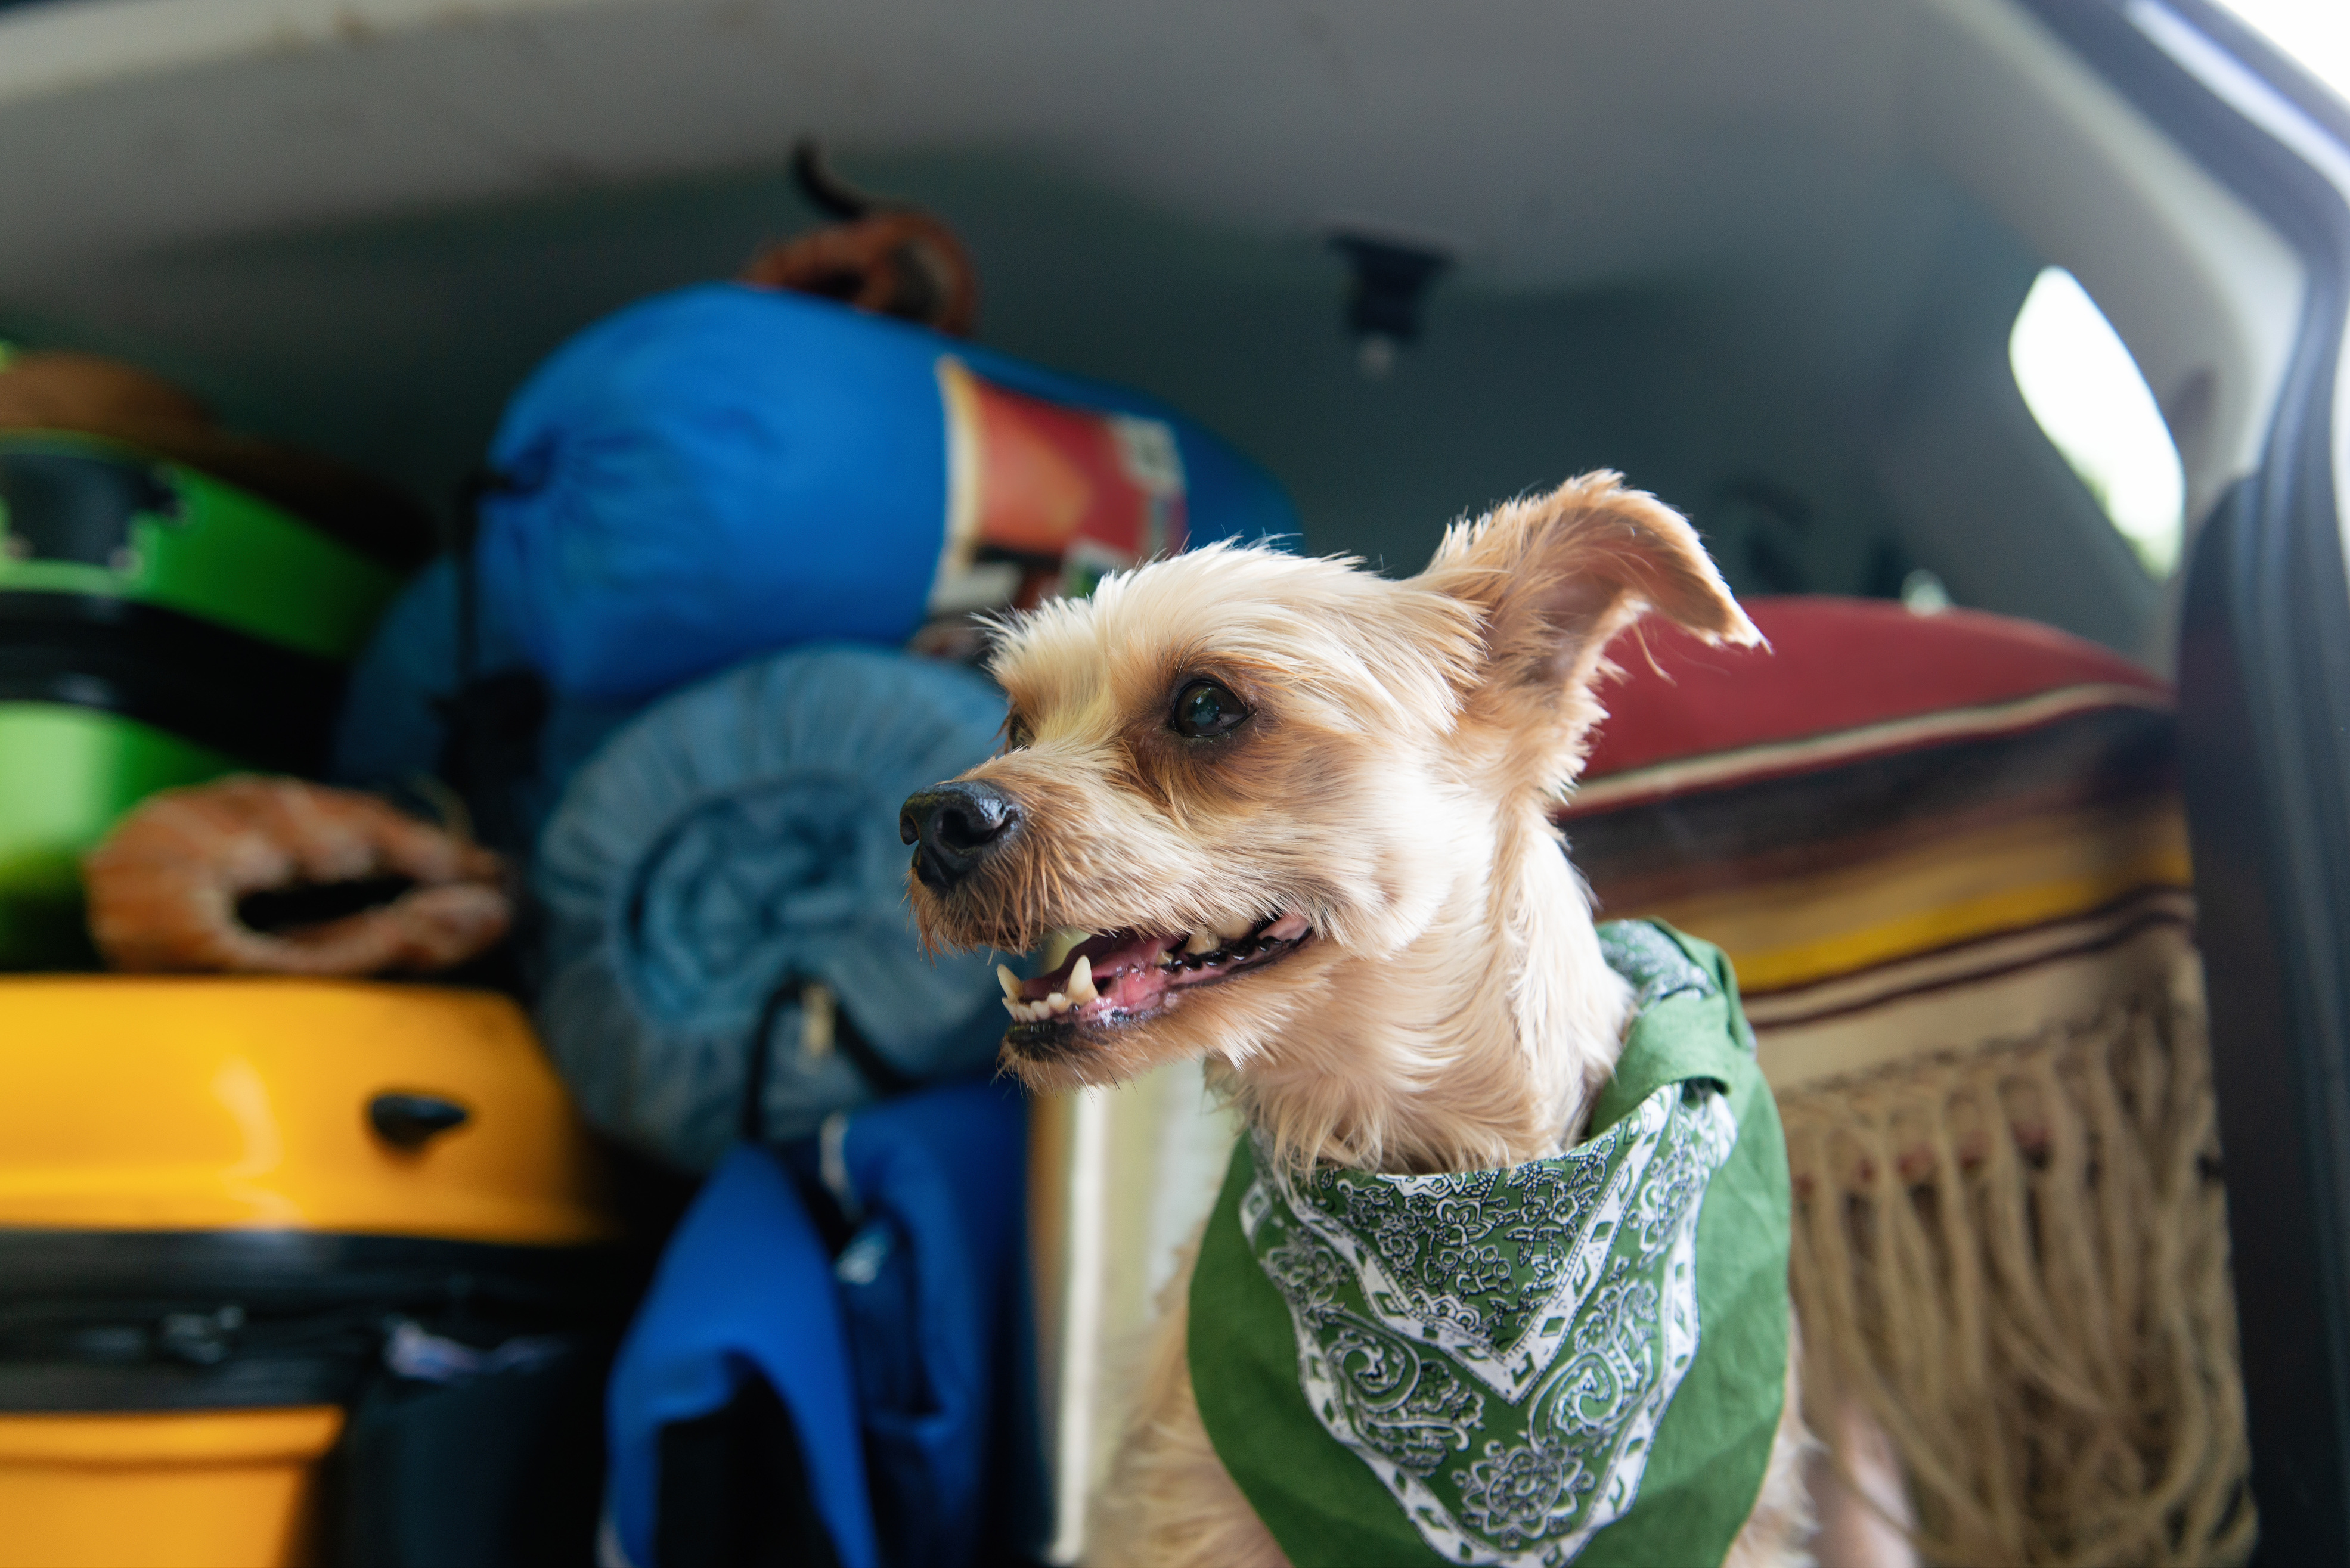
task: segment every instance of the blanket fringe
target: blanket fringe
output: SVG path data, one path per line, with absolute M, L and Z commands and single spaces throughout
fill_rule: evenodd
M 1782 1093 L 1780 1099 L 1795 1185 L 1792 1285 L 1805 1333 L 1805 1402 L 1815 1411 L 1855 1398 L 1884 1427 L 1908 1474 L 1921 1554 L 1950 1568 L 2200 1568 L 2245 1561 L 2255 1534 L 2207 1033 L 2192 981 L 2168 975 L 2116 998 L 2096 1014 L 2033 1034 Z

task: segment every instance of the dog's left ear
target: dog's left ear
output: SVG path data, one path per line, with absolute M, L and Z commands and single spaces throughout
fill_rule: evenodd
M 1649 612 L 1659 614 L 1710 643 L 1754 646 L 1763 639 L 1736 602 L 1688 522 L 1649 494 L 1626 488 L 1617 473 L 1602 471 L 1571 481 L 1546 495 L 1507 504 L 1475 522 L 1454 524 L 1416 585 L 1470 603 L 1481 611 L 1485 649 L 1470 707 L 1541 732 L 1539 749 L 1561 779 L 1577 767 L 1585 732 L 1602 713 L 1590 691 L 1605 668 L 1605 650 L 1616 635 Z

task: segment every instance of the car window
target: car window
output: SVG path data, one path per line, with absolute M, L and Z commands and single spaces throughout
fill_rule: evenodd
M 2182 462 L 2155 397 L 2126 346 L 2089 295 L 2067 270 L 2051 265 L 2039 273 L 2014 319 L 2009 340 L 2009 360 L 2018 386 L 2036 422 L 2067 461 L 2153 578 L 2166 580 L 2178 563 L 2183 534 L 2184 483 Z

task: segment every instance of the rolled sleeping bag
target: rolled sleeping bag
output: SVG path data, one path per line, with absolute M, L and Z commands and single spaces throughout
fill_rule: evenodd
M 897 817 L 908 794 L 972 766 L 993 750 L 1005 708 L 1000 691 L 969 670 L 903 652 L 829 645 L 766 657 L 664 699 L 616 734 L 573 778 L 545 830 L 532 879 L 546 917 L 546 981 L 536 1012 L 544 1040 L 589 1118 L 626 1142 L 689 1170 L 708 1171 L 747 1124 L 770 1141 L 806 1136 L 830 1113 L 870 1100 L 888 1087 L 983 1071 L 1004 1026 L 990 954 L 926 955 L 911 923 Z M 756 1111 L 745 1117 L 745 1093 L 761 1078 Z M 830 998 L 831 1018 L 810 1018 Z
M 1294 533 L 1296 514 L 1270 476 L 1196 424 L 1143 396 L 1047 370 L 925 329 L 807 296 L 717 283 L 650 298 L 590 327 L 558 349 L 512 399 L 488 455 L 498 484 L 484 500 L 477 558 L 484 600 L 559 695 L 611 702 L 665 690 L 763 651 L 822 639 L 901 644 L 932 611 L 988 607 L 1050 592 L 1086 593 L 1102 573 L 1214 538 Z

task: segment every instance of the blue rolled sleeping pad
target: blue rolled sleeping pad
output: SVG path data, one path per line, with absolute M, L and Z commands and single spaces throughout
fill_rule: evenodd
M 488 454 L 500 484 L 483 499 L 477 559 L 484 601 L 559 695 L 604 702 L 640 698 L 775 648 L 827 639 L 898 645 L 922 623 L 960 484 L 980 484 L 948 384 L 954 376 L 1066 409 L 1145 420 L 1170 434 L 1189 542 L 1294 533 L 1296 514 L 1271 477 L 1221 441 L 1156 401 L 819 298 L 733 284 L 712 284 L 641 300 L 577 334 L 544 363 L 511 400 Z
M 972 767 L 993 751 L 1005 708 L 999 690 L 965 668 L 896 650 L 828 644 L 763 658 L 663 699 L 614 733 L 572 779 L 542 835 L 531 882 L 542 911 L 545 970 L 536 1016 L 548 1050 L 589 1119 L 626 1142 L 690 1171 L 709 1171 L 745 1122 L 745 1087 L 764 1077 L 750 1123 L 768 1141 L 808 1135 L 826 1116 L 914 1083 L 985 1072 L 1005 1028 L 992 955 L 924 953 L 906 898 L 907 851 L 897 836 L 899 808 L 910 793 Z M 837 997 L 836 1049 L 805 1049 L 801 1000 L 812 981 Z

